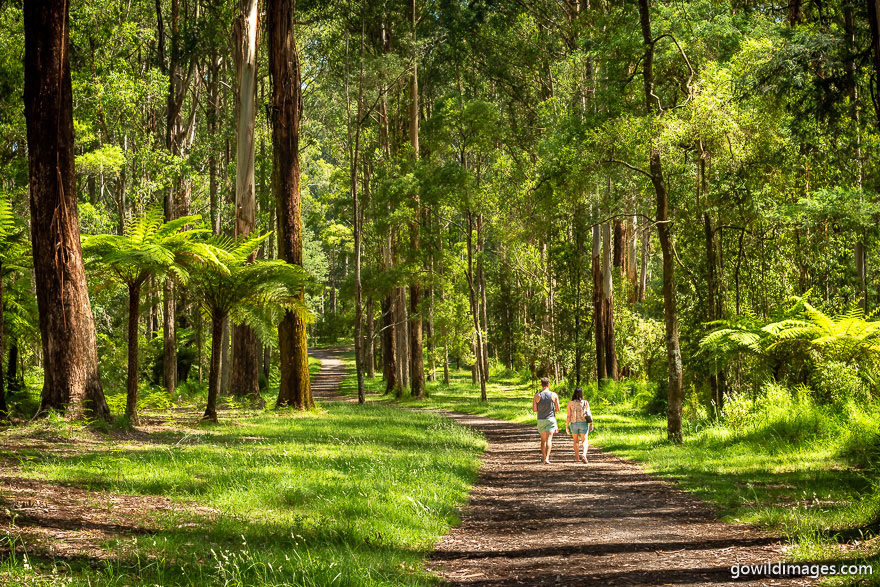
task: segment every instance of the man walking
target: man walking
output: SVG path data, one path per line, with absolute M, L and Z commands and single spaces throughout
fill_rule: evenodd
M 555 413 L 560 410 L 559 399 L 556 393 L 549 390 L 549 378 L 543 377 L 541 380 L 542 390 L 534 395 L 533 400 L 533 411 L 537 412 L 537 427 L 541 437 L 541 450 L 543 463 L 550 464 L 549 458 L 552 446 L 552 435 L 558 431 Z

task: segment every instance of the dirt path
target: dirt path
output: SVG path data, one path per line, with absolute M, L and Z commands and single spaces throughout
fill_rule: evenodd
M 784 557 L 779 538 L 764 535 L 749 527 L 722 523 L 704 503 L 642 471 L 637 464 L 591 448 L 589 464 L 575 464 L 569 435 L 557 435 L 550 466 L 539 463 L 539 437 L 534 427 L 475 416 L 448 414 L 451 418 L 484 434 L 489 442 L 479 478 L 471 493 L 470 504 L 462 511 L 462 523 L 439 543 L 428 567 L 453 585 L 483 586 L 530 585 L 711 585 L 733 583 L 740 585 L 807 585 L 810 579 L 758 579 L 733 581 L 730 568 L 734 564 L 780 563 Z
M 343 400 L 348 400 L 349 398 L 339 395 L 339 388 L 346 371 L 344 364 L 339 357 L 349 349 L 320 349 L 310 351 L 310 355 L 321 360 L 321 370 L 312 379 L 311 385 L 313 398 L 326 401 Z
M 775 564 L 785 558 L 779 537 L 769 536 L 747 526 L 722 523 L 705 503 L 642 471 L 638 464 L 592 449 L 589 464 L 575 464 L 569 435 L 557 435 L 550 467 L 539 462 L 539 437 L 534 427 L 476 416 L 445 412 L 451 419 L 482 432 L 489 444 L 468 506 L 462 510 L 462 522 L 436 546 L 428 568 L 452 585 L 473 586 L 544 585 L 748 585 L 811 585 L 810 578 L 756 578 L 734 581 L 730 568 L 737 564 Z M 313 355 L 322 360 L 322 370 L 312 383 L 316 399 L 354 401 L 337 394 L 345 370 L 338 349 L 313 351 Z

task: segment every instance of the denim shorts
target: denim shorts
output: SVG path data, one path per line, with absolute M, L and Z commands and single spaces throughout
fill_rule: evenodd
M 569 426 L 572 435 L 580 434 L 584 434 L 584 435 L 588 434 L 588 423 L 584 422 L 572 422 Z
M 537 428 L 540 433 L 549 432 L 557 432 L 558 430 L 557 422 L 555 418 L 551 418 L 547 419 L 537 419 Z

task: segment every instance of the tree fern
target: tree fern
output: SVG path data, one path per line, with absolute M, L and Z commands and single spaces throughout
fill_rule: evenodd
M 301 267 L 278 260 L 273 261 L 261 260 L 251 261 L 253 255 L 272 233 L 260 235 L 255 233 L 245 238 L 235 239 L 224 237 L 214 237 L 210 242 L 222 266 L 206 265 L 193 272 L 189 288 L 211 321 L 213 334 L 208 403 L 204 415 L 204 419 L 217 421 L 216 402 L 218 392 L 220 344 L 225 320 L 228 316 L 233 322 L 250 326 L 262 341 L 271 341 L 274 337 L 275 329 L 286 311 L 304 313 L 308 312 L 302 300 L 303 289 L 309 277 Z
M 192 268 L 205 263 L 225 272 L 225 265 L 217 258 L 217 249 L 204 237 L 212 232 L 203 226 L 199 215 L 187 216 L 165 222 L 162 206 L 158 203 L 145 211 L 143 215 L 131 219 L 125 224 L 123 235 L 103 234 L 83 236 L 83 253 L 86 260 L 86 267 L 109 275 L 113 280 L 126 286 L 129 294 L 129 326 L 128 337 L 129 345 L 126 414 L 131 424 L 137 424 L 138 365 L 138 321 L 141 287 L 150 278 L 162 279 L 170 275 L 182 282 L 186 281 Z
M 831 316 L 812 306 L 807 300 L 809 293 L 795 299 L 791 305 L 769 322 L 765 323 L 751 313 L 728 321 L 718 321 L 708 324 L 715 327 L 700 343 L 701 351 L 725 363 L 741 353 L 749 353 L 772 368 L 776 377 L 784 365 L 822 361 L 835 361 L 845 363 L 858 368 L 863 377 L 873 383 L 877 379 L 872 374 L 880 357 L 880 320 L 873 320 L 876 312 L 866 316 L 861 308 L 855 307 L 838 316 Z

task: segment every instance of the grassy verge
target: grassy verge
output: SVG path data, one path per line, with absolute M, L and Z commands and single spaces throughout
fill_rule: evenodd
M 666 419 L 648 409 L 657 403 L 653 386 L 635 383 L 613 384 L 600 393 L 594 384 L 584 387 L 597 424 L 590 443 L 642 464 L 645 469 L 672 481 L 716 507 L 723 520 L 757 525 L 783 534 L 791 540 L 790 559 L 803 561 L 844 560 L 873 563 L 880 573 L 880 539 L 871 540 L 879 533 L 880 493 L 876 487 L 878 473 L 873 464 L 880 451 L 879 407 L 823 408 L 772 395 L 763 406 L 751 406 L 760 418 L 747 415 L 721 423 L 694 417 L 687 426 L 683 445 L 673 445 L 666 440 Z M 493 371 L 486 404 L 479 400 L 479 388 L 471 384 L 470 371 L 453 372 L 449 386 L 438 381 L 427 383 L 428 398 L 420 402 L 384 394 L 384 382 L 379 378 L 367 381 L 370 402 L 416 404 L 532 424 L 531 398 L 539 385 L 515 372 Z M 342 388 L 354 394 L 355 379 L 349 376 Z M 570 393 L 557 388 L 564 408 Z
M 125 533 L 96 552 L 55 558 L 46 555 L 46 545 L 23 542 L 13 518 L 0 532 L 0 555 L 13 544 L 17 553 L 0 561 L 0 585 L 160 585 L 164 586 L 229 585 L 422 585 L 436 582 L 420 568 L 425 554 L 456 520 L 456 508 L 462 505 L 476 475 L 484 441 L 475 434 L 431 413 L 413 413 L 402 419 L 394 407 L 329 404 L 307 413 L 238 410 L 221 412 L 221 425 L 196 424 L 196 414 L 112 438 L 53 419 L 0 432 L 0 460 L 19 462 L 20 476 L 93 491 L 168 498 L 179 506 L 153 514 L 143 509 L 155 530 L 144 534 Z M 145 421 L 169 418 L 168 412 L 145 412 Z M 106 502 L 107 494 L 94 493 L 96 502 Z M 44 447 L 47 437 L 55 447 L 47 452 Z M 0 492 L 0 503 L 10 500 Z

